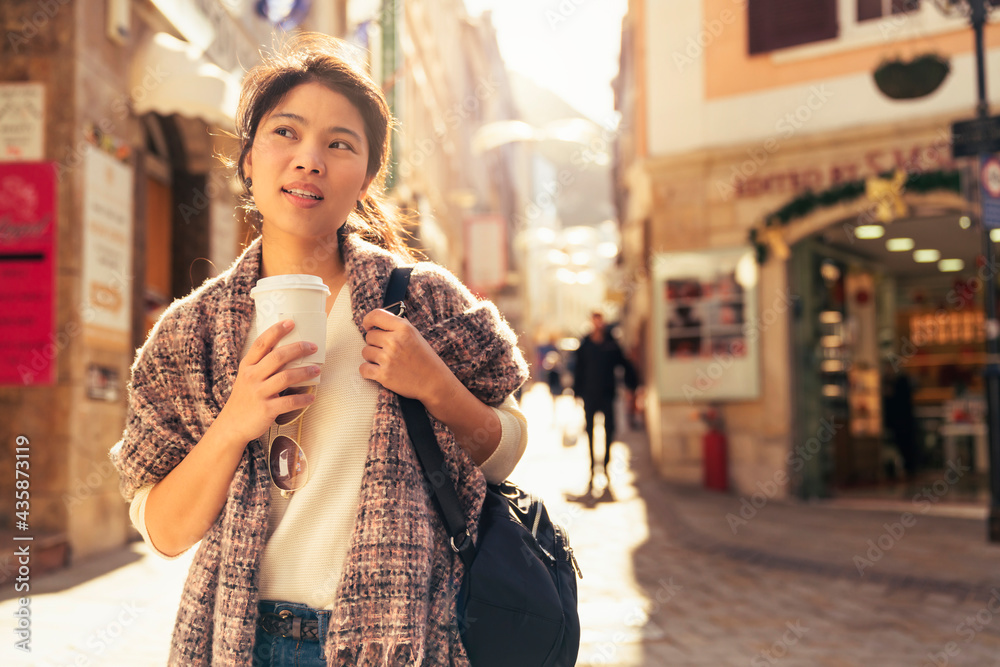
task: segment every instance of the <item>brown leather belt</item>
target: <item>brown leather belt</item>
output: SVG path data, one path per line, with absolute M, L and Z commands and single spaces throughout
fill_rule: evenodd
M 264 631 L 272 635 L 304 641 L 318 641 L 318 619 L 302 619 L 286 609 L 278 613 L 263 613 L 257 622 Z

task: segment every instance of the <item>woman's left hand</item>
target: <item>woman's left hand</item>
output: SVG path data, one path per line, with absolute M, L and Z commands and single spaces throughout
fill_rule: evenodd
M 410 322 L 383 309 L 377 309 L 368 313 L 361 323 L 366 331 L 365 339 L 366 344 L 361 353 L 365 361 L 360 367 L 362 377 L 375 381 L 391 391 L 426 403 L 428 397 L 434 397 L 443 380 L 451 375 L 451 371 L 423 337 Z
M 461 383 L 451 370 L 410 322 L 382 308 L 368 312 L 363 321 L 366 343 L 361 353 L 365 361 L 359 369 L 363 378 L 374 380 L 387 389 L 409 398 L 419 400 L 433 417 L 443 423 L 454 433 L 457 443 L 467 451 L 476 465 L 480 465 L 490 457 L 500 442 L 502 426 L 496 412 L 478 399 Z

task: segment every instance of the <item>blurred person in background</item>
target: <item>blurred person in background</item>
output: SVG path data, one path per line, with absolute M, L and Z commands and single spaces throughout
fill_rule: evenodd
M 591 314 L 592 331 L 581 339 L 575 356 L 573 390 L 576 397 L 582 399 L 591 461 L 590 483 L 592 488 L 597 472 L 594 425 L 596 413 L 602 413 L 604 422 L 605 443 L 602 471 L 606 479 L 616 430 L 615 415 L 615 402 L 617 394 L 617 380 L 616 369 L 620 367 L 631 377 L 636 377 L 617 342 L 612 337 L 602 314 L 596 311 Z
M 549 351 L 543 360 L 543 366 L 546 376 L 546 381 L 551 395 L 554 399 L 562 394 L 562 375 L 561 368 L 562 364 L 561 355 L 556 351 Z
M 154 553 L 173 559 L 200 541 L 182 595 L 170 649 L 170 665 L 246 667 L 395 666 L 468 667 L 460 635 L 456 598 L 464 567 L 448 538 L 400 413 L 397 393 L 421 401 L 427 409 L 468 524 L 475 532 L 487 484 L 504 480 L 524 453 L 527 425 L 512 396 L 528 375 L 514 335 L 490 303 L 478 300 L 446 270 L 428 262 L 416 263 L 401 315 L 382 308 L 383 292 L 393 267 L 414 263 L 392 210 L 381 198 L 393 120 L 382 90 L 348 58 L 340 40 L 305 34 L 246 74 L 236 119 L 241 153 L 235 166 L 260 234 L 231 268 L 171 305 L 151 333 L 133 365 L 126 430 L 112 452 L 133 522 Z M 286 364 L 318 350 L 314 343 L 280 343 L 293 324 L 289 319 L 257 332 L 250 290 L 261 277 L 317 274 L 328 288 L 325 364 L 286 369 Z M 319 375 L 319 383 L 307 393 L 289 389 Z M 273 466 L 274 452 L 287 466 Z
M 882 392 L 882 411 L 884 427 L 892 433 L 892 438 L 903 462 L 902 478 L 908 482 L 914 481 L 920 466 L 920 453 L 913 397 L 914 389 L 912 380 L 902 367 L 891 361 L 885 361 L 883 365 Z

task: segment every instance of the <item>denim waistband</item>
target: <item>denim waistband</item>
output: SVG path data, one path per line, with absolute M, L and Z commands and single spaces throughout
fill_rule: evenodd
M 318 639 L 321 644 L 324 642 L 332 612 L 328 610 L 318 610 L 301 603 L 269 600 L 260 600 L 259 605 L 260 614 L 279 614 L 287 612 L 304 620 L 317 620 Z

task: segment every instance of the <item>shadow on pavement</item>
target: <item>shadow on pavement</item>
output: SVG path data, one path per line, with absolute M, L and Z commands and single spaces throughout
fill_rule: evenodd
M 84 559 L 67 568 L 37 577 L 32 577 L 30 581 L 30 595 L 40 595 L 61 592 L 112 572 L 140 560 L 143 556 L 129 545 L 125 547 Z M 25 592 L 16 591 L 16 574 L 14 580 L 0 588 L 0 602 L 25 596 Z M 16 571 L 18 566 L 15 560 L 10 566 Z
M 579 504 L 588 509 L 592 509 L 601 503 L 606 503 L 615 502 L 616 499 L 609 485 L 603 488 L 599 493 L 595 493 L 594 489 L 588 489 L 585 493 L 578 495 L 568 493 L 564 493 L 564 499 L 568 502 Z
M 648 539 L 633 550 L 631 555 L 633 576 L 649 600 L 644 626 L 640 629 L 642 640 L 639 646 L 639 665 L 681 664 L 675 661 L 683 657 L 678 651 L 677 643 L 669 637 L 670 601 L 680 587 L 675 586 L 671 573 L 670 559 L 676 557 L 675 549 L 667 546 L 676 541 L 677 527 L 667 506 L 669 499 L 663 491 L 663 484 L 657 473 L 650 454 L 645 432 L 641 430 L 629 430 L 622 434 L 621 443 L 630 450 L 630 467 L 633 475 L 632 484 L 637 494 L 646 505 Z

